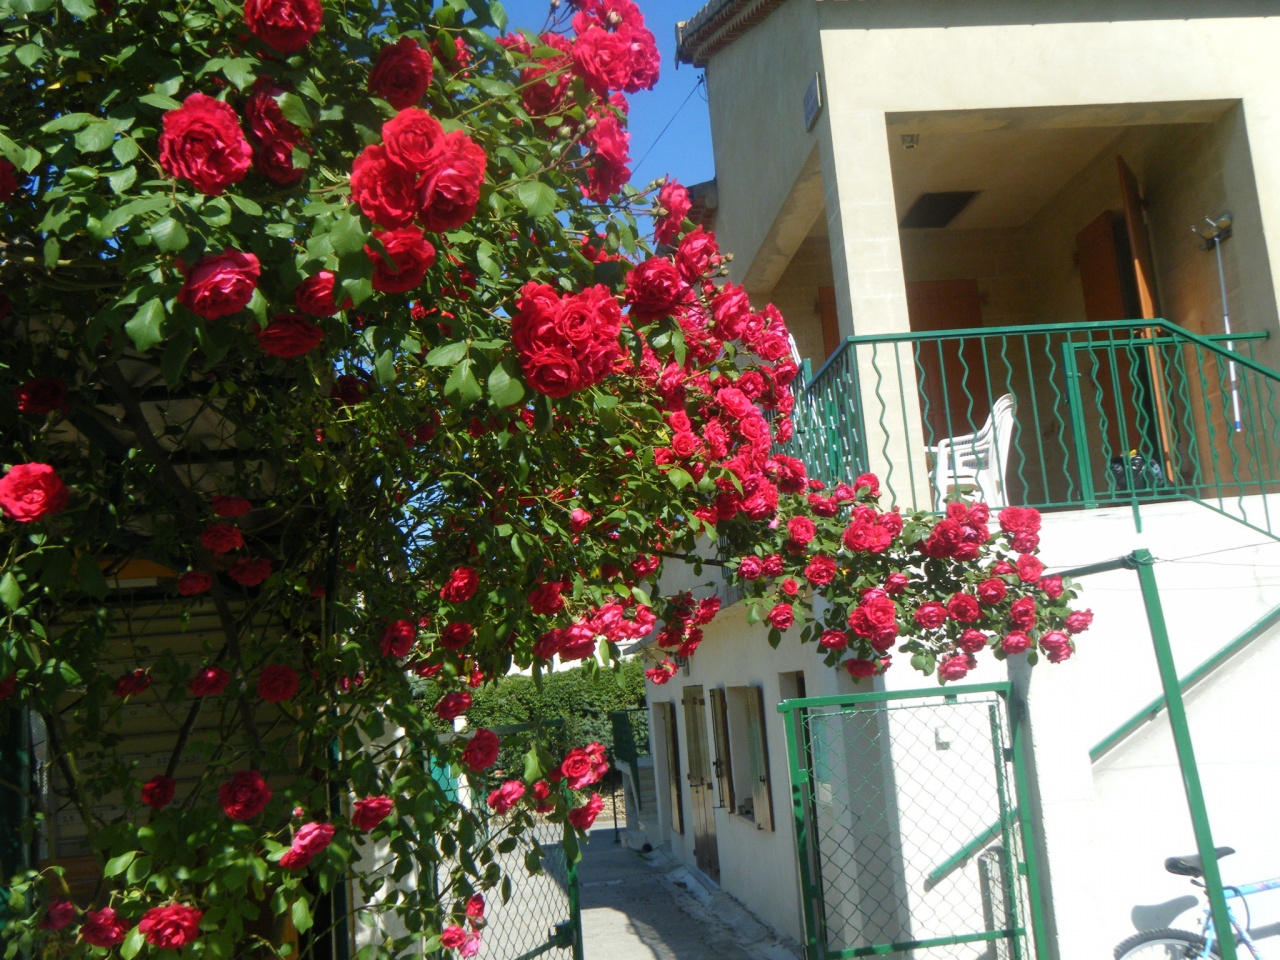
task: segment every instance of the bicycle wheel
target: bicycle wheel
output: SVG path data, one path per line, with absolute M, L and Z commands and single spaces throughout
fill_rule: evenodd
M 1114 950 L 1114 960 L 1188 960 L 1202 956 L 1205 948 L 1204 939 L 1197 934 L 1182 930 L 1170 929 L 1158 929 L 1140 932 L 1122 941 Z M 1218 957 L 1216 948 L 1211 956 Z

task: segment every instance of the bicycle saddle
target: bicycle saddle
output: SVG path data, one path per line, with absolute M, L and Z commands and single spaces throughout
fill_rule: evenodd
M 1165 869 L 1173 874 L 1198 878 L 1203 877 L 1203 861 L 1199 855 L 1187 855 L 1189 856 L 1170 857 L 1165 860 Z M 1215 848 L 1215 855 L 1218 860 L 1236 852 L 1233 848 L 1225 846 Z

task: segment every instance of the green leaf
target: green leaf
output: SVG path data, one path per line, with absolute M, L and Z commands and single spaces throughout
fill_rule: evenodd
M 514 192 L 516 198 L 532 217 L 543 217 L 554 211 L 556 207 L 557 199 L 555 192 L 546 184 L 539 181 L 525 181 L 516 186 Z
M 15 55 L 17 60 L 24 66 L 30 69 L 40 60 L 44 58 L 45 54 L 44 48 L 38 44 L 30 43 L 24 45 L 17 50 Z
M 334 218 L 333 225 L 329 232 L 332 241 L 334 253 L 339 257 L 361 251 L 368 240 L 368 235 L 358 219 L 345 210 Z
M 120 947 L 120 953 L 124 960 L 132 960 L 141 950 L 145 942 L 144 935 L 140 929 L 135 926 L 126 937 Z
M 0 601 L 11 611 L 15 611 L 21 606 L 22 594 L 21 587 L 12 572 L 6 572 L 0 580 Z
M 40 128 L 42 132 L 49 133 L 78 130 L 90 122 L 96 119 L 91 113 L 75 112 L 62 115 L 44 124 Z
M 129 189 L 134 183 L 137 177 L 137 171 L 135 167 L 131 166 L 127 166 L 120 170 L 113 173 L 108 177 L 108 181 L 113 191 L 118 194 L 122 193 Z
M 465 341 L 456 341 L 439 346 L 430 351 L 425 358 L 425 363 L 429 366 L 443 367 L 455 365 L 467 355 L 468 347 Z
M 83 20 L 89 19 L 97 13 L 97 9 L 92 0 L 62 0 L 62 4 L 65 10 L 73 16 Z
M 164 217 L 148 228 L 147 232 L 152 238 L 159 251 L 168 253 L 177 252 L 185 248 L 188 242 L 188 236 L 185 229 L 181 223 L 171 217 Z
M 526 783 L 533 783 L 545 776 L 546 770 L 543 764 L 536 746 L 524 754 L 524 769 L 523 778 Z
M 444 392 L 447 397 L 457 396 L 464 404 L 470 404 L 480 399 L 483 394 L 482 388 L 477 380 L 473 369 L 474 363 L 473 359 L 467 358 L 458 362 L 445 384 Z
M 667 478 L 677 490 L 681 490 L 693 482 L 692 476 L 682 468 L 678 467 L 671 467 L 667 472 Z
M 234 194 L 229 194 L 228 196 L 232 203 L 243 212 L 251 216 L 257 217 L 262 215 L 263 211 L 260 205 L 251 199 Z
M 122 854 L 110 859 L 105 865 L 103 873 L 104 877 L 111 877 L 116 876 L 124 872 L 137 856 L 138 851 L 134 850 Z
M 382 385 L 393 383 L 396 379 L 396 371 L 393 351 L 385 350 L 380 353 L 374 365 L 375 380 Z
M 255 61 L 248 58 L 236 58 L 225 61 L 221 68 L 223 75 L 240 90 L 244 90 L 253 84 L 256 78 L 254 71 Z
M 489 14 L 495 28 L 500 32 L 504 31 L 508 24 L 508 17 L 502 4 L 497 0 L 490 0 L 489 7 Z
M 111 145 L 111 155 L 122 164 L 126 164 L 138 155 L 138 142 L 131 137 L 121 137 Z
M 300 895 L 298 899 L 293 902 L 291 909 L 291 915 L 294 926 L 299 933 L 304 933 L 312 927 L 313 921 L 308 904 L 304 896 Z
M 165 349 L 161 362 L 161 372 L 167 384 L 175 386 L 182 382 L 182 375 L 188 360 L 195 346 L 194 341 L 189 331 L 181 330 L 172 340 Z
M 143 304 L 124 326 L 139 353 L 144 353 L 163 339 L 163 328 L 165 317 L 165 307 L 157 296 Z
M 511 368 L 509 360 L 505 360 L 493 370 L 488 379 L 488 388 L 491 399 L 498 407 L 508 407 L 516 405 L 523 399 L 525 392 L 521 381 Z
M 171 97 L 156 93 L 146 94 L 137 97 L 138 102 L 167 111 L 179 109 L 182 106 L 179 102 Z
M 109 587 L 95 556 L 91 555 L 85 555 L 78 560 L 78 571 L 81 588 L 85 594 L 99 599 L 105 597 L 109 591 Z
M 276 99 L 286 119 L 305 130 L 310 130 L 314 126 L 313 119 L 304 102 L 298 95 L 291 93 L 280 94 Z

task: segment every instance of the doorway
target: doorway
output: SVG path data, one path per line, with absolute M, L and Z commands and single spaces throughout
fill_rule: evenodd
M 694 854 L 697 868 L 718 884 L 720 875 L 713 794 L 714 780 L 709 756 L 706 729 L 706 699 L 701 685 L 685 687 L 683 697 L 688 757 L 688 777 L 691 815 L 694 837 Z

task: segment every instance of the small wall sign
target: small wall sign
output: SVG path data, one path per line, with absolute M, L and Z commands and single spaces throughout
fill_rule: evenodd
M 820 74 L 815 73 L 804 94 L 804 108 L 806 131 L 812 131 L 821 112 L 822 104 Z

